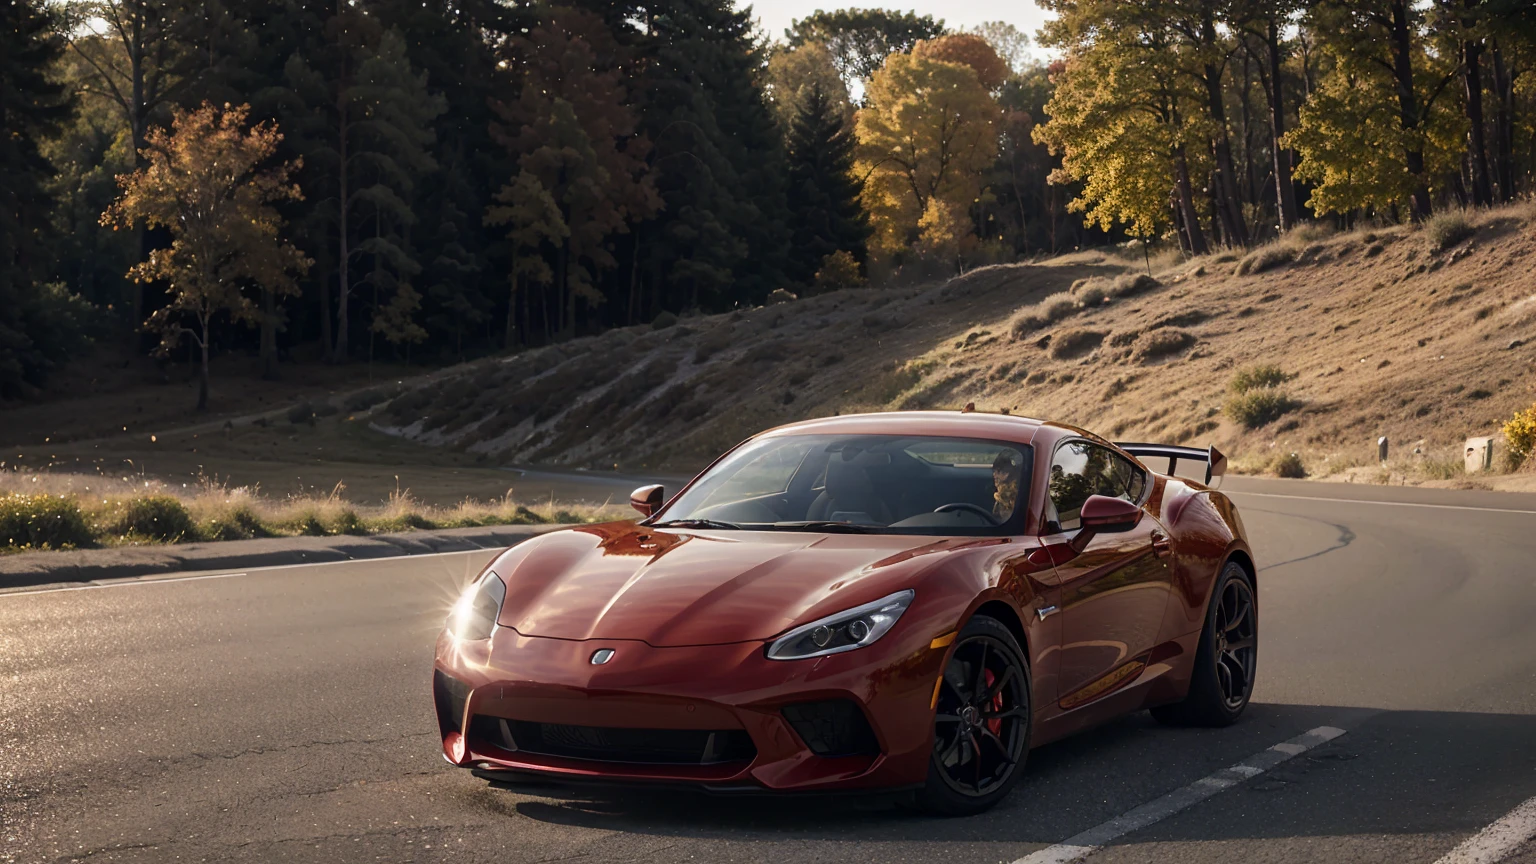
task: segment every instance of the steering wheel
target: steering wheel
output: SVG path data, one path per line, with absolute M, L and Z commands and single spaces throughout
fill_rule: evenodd
M 931 512 L 936 513 L 943 513 L 955 511 L 969 511 L 984 518 L 990 526 L 995 527 L 1002 524 L 992 512 L 977 505 L 966 502 L 956 502 L 942 505 Z

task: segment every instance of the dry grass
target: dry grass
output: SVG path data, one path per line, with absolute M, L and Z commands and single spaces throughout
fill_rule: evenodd
M 1136 340 L 1133 355 L 1136 360 L 1143 363 L 1160 360 L 1185 351 L 1194 345 L 1197 340 L 1194 335 L 1182 329 L 1169 327 L 1158 329 L 1152 332 L 1143 334 Z
M 1438 213 L 1429 219 L 1422 229 L 1429 251 L 1435 254 L 1441 253 L 1472 237 L 1477 231 L 1465 210 L 1451 210 Z
M 1234 271 L 1235 276 L 1255 275 L 1294 262 L 1299 251 L 1287 241 L 1283 240 L 1259 248 L 1240 259 Z
M 422 504 L 403 489 L 381 506 L 359 506 L 348 501 L 340 484 L 329 495 L 267 498 L 251 487 L 234 487 L 208 480 L 189 490 L 174 490 L 163 482 L 138 478 L 92 478 L 81 475 L 0 471 L 0 551 L 232 540 L 280 536 L 361 535 L 431 529 L 520 524 L 582 523 L 626 517 L 625 511 L 609 506 L 539 504 L 525 505 L 508 496 L 487 501 L 468 499 L 450 507 Z

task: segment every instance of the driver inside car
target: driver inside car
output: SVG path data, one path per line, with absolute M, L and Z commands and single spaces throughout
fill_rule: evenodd
M 992 470 L 995 491 L 992 511 L 999 523 L 1006 522 L 1012 515 L 1019 496 L 1019 485 L 1021 474 L 1021 462 L 1017 453 L 1005 450 L 1000 452 L 994 460 Z

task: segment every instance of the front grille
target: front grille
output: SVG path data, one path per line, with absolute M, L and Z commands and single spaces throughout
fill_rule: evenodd
M 751 761 L 757 754 L 749 735 L 743 730 L 672 730 L 595 727 L 510 720 L 505 722 L 518 752 L 584 760 L 636 764 L 703 765 Z M 488 728 L 472 722 L 472 729 Z
M 434 669 L 434 701 L 440 728 L 445 735 L 449 732 L 462 732 L 461 726 L 467 702 L 470 692 L 470 686 Z
M 857 704 L 850 700 L 827 700 L 786 705 L 781 712 L 815 755 L 828 757 L 879 754 L 879 745 L 864 713 Z

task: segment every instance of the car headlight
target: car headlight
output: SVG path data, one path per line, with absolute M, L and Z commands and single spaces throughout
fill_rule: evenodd
M 823 618 L 793 629 L 772 643 L 767 650 L 767 658 L 777 660 L 795 660 L 847 652 L 870 645 L 887 633 L 912 602 L 916 592 L 910 589 L 895 593 L 876 601 Z
M 457 639 L 468 640 L 488 639 L 492 634 L 505 596 L 506 586 L 494 571 L 487 571 L 480 579 L 470 585 L 456 603 L 448 619 L 447 628 Z

